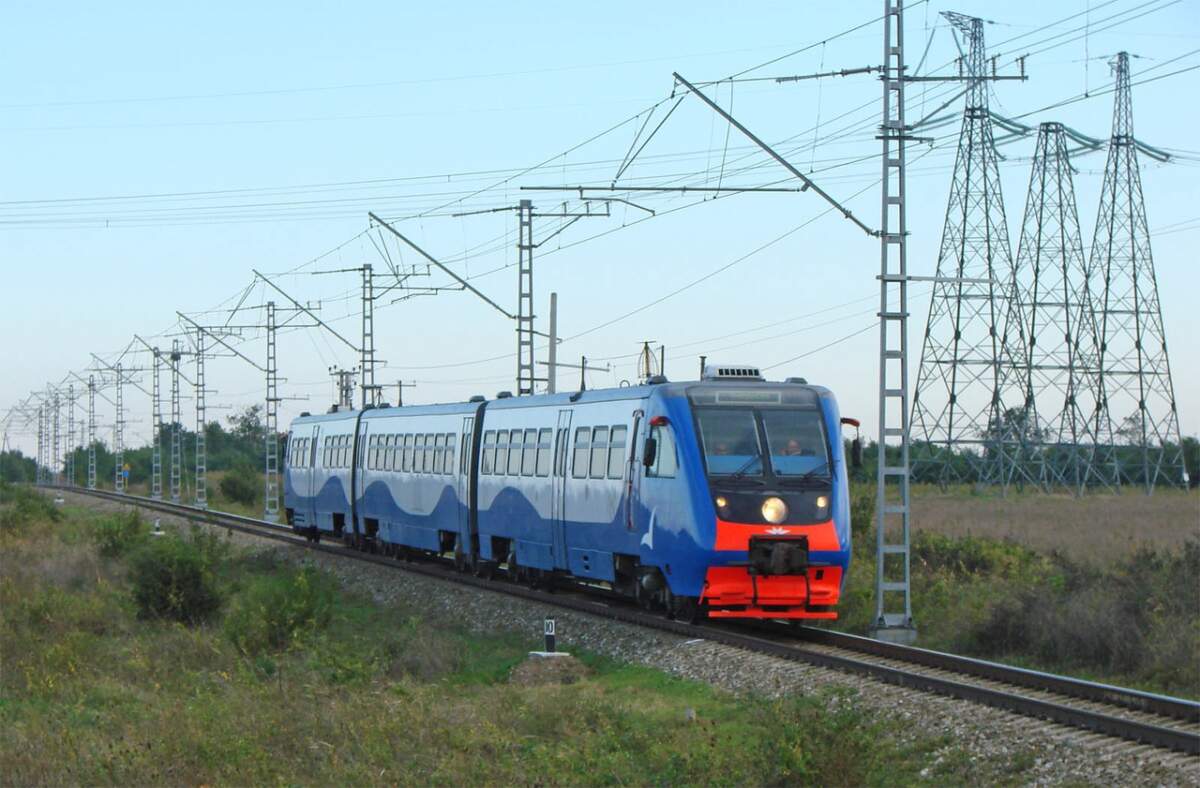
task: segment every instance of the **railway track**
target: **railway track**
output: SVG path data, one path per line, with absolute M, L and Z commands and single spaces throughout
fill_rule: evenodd
M 450 562 L 401 562 L 393 558 L 350 550 L 339 545 L 312 544 L 283 526 L 244 516 L 129 495 L 73 488 L 69 491 L 107 499 L 324 552 L 527 599 L 531 601 L 668 632 L 693 639 L 700 638 L 757 653 L 834 670 L 911 689 L 973 702 L 1061 725 L 1120 743 L 1172 751 L 1192 765 L 1200 755 L 1200 702 L 1129 689 L 821 629 L 768 624 L 750 627 L 715 623 L 689 624 L 664 618 L 614 598 L 575 591 L 549 591 L 478 578 L 455 571 Z

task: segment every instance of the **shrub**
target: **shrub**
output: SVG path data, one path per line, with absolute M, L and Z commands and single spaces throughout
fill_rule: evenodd
M 244 654 L 257 654 L 268 650 L 285 648 L 312 632 L 325 626 L 330 620 L 336 595 L 336 583 L 326 575 L 310 567 L 296 571 L 283 571 L 270 575 L 254 577 L 249 584 L 233 601 L 225 623 L 226 634 Z
M 229 548 L 214 535 L 193 531 L 190 538 L 168 535 L 147 540 L 131 557 L 130 578 L 139 615 L 145 618 L 165 618 L 191 625 L 205 621 L 221 608 L 222 598 L 218 575 Z
M 222 494 L 231 501 L 245 505 L 253 505 L 257 495 L 257 489 L 251 479 L 252 472 L 242 468 L 237 468 L 232 471 L 222 478 L 219 484 L 219 488 Z
M 874 551 L 875 514 L 876 496 L 876 485 L 862 484 L 851 484 L 850 489 L 850 521 L 855 550 L 861 545 Z
M 22 533 L 37 522 L 59 522 L 62 517 L 61 511 L 44 495 L 26 486 L 0 482 L 0 533 L 13 534 Z
M 128 511 L 100 518 L 95 522 L 92 534 L 93 541 L 97 544 L 100 555 L 107 557 L 117 557 L 125 554 L 141 542 L 146 533 L 142 519 L 135 510 Z

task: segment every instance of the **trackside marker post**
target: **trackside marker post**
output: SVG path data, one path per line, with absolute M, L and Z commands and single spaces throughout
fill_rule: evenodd
M 560 652 L 556 650 L 556 621 L 552 618 L 544 618 L 543 623 L 544 647 L 544 651 L 533 651 L 529 653 L 531 657 L 545 658 L 550 657 L 565 657 L 570 655 L 566 652 Z

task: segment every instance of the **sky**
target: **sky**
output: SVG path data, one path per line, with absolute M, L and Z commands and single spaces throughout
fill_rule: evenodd
M 668 378 L 695 379 L 700 354 L 826 385 L 871 436 L 876 428 L 878 244 L 809 191 L 742 194 L 622 193 L 628 202 L 581 201 L 579 191 L 528 190 L 534 187 L 627 185 L 731 185 L 795 189 L 797 182 L 693 96 L 677 104 L 672 71 L 693 82 L 871 227 L 879 224 L 879 83 L 874 73 L 779 83 L 769 78 L 865 67 L 881 61 L 880 3 L 762 3 L 735 12 L 725 3 L 493 4 L 146 3 L 82 4 L 10 3 L 0 61 L 0 266 L 4 271 L 0 416 L 35 391 L 107 362 L 145 368 L 151 359 L 132 336 L 164 348 L 185 337 L 177 311 L 203 324 L 232 326 L 227 341 L 260 365 L 265 359 L 262 305 L 273 299 L 280 307 L 281 422 L 332 402 L 331 366 L 355 366 L 357 354 L 254 276 L 256 269 L 356 346 L 361 329 L 360 266 L 375 270 L 376 378 L 392 403 L 403 380 L 405 403 L 453 401 L 515 388 L 515 324 L 394 238 L 368 228 L 371 210 L 508 311 L 517 308 L 517 201 L 534 201 L 536 328 L 546 331 L 549 292 L 559 294 L 560 360 L 610 368 L 587 374 L 589 388 L 637 381 L 636 356 L 644 340 L 664 345 Z M 1108 137 L 1112 111 L 1108 59 L 1122 48 L 1133 54 L 1135 135 L 1176 155 L 1166 164 L 1143 158 L 1141 172 L 1182 432 L 1200 434 L 1200 364 L 1191 338 L 1200 335 L 1197 186 L 1200 69 L 1197 0 L 1101 0 L 1055 3 L 911 2 L 905 21 L 910 73 L 952 75 L 957 45 L 939 12 L 954 10 L 987 18 L 985 36 L 1000 73 L 1017 74 L 1016 56 L 1025 55 L 1029 80 L 994 83 L 990 107 L 1025 124 L 1057 119 L 1092 137 Z M 909 151 L 909 272 L 929 276 L 935 271 L 961 109 L 952 84 L 924 83 L 909 85 L 908 118 L 947 118 Z M 263 398 L 263 374 L 227 353 L 208 362 L 209 417 L 220 420 Z M 1031 136 L 1002 146 L 1001 172 L 1011 243 L 1015 254 L 1034 143 Z M 1101 151 L 1072 160 L 1084 243 L 1090 243 L 1105 158 Z M 130 387 L 127 443 L 149 440 L 150 398 Z M 910 335 L 914 381 L 929 287 L 914 283 Z M 9 443 L 33 453 L 35 427 L 17 416 L 6 423 Z M 112 440 L 111 389 L 97 401 L 100 439 Z M 560 388 L 577 385 L 578 371 L 560 370 Z M 183 384 L 182 418 L 191 419 L 192 392 Z M 593 213 L 573 222 L 554 213 Z

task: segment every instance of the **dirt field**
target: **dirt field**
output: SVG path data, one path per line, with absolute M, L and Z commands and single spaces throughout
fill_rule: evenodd
M 1075 498 L 1067 495 L 1025 494 L 1010 493 L 1006 498 L 995 494 L 972 495 L 969 491 L 952 490 L 944 492 L 933 486 L 913 487 L 913 528 L 949 535 L 971 535 L 1011 539 L 1040 551 L 1060 550 L 1074 559 L 1105 561 L 1120 557 L 1139 545 L 1162 548 L 1179 546 L 1189 539 L 1200 539 L 1200 491 L 1158 491 L 1151 497 L 1135 491 Z

